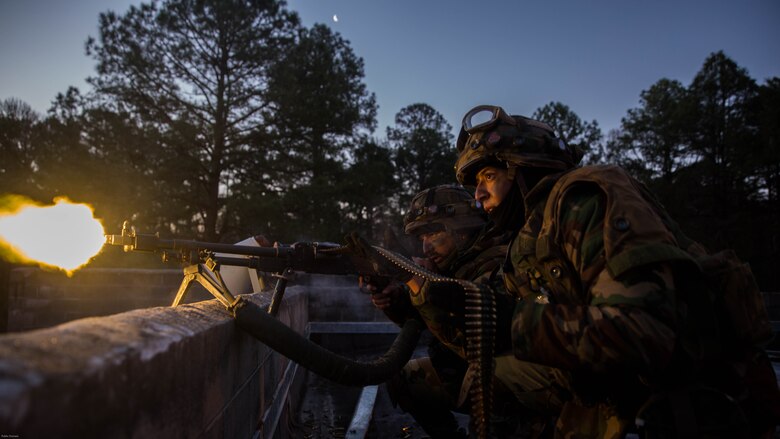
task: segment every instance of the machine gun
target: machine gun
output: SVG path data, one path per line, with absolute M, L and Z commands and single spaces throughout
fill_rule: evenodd
M 276 315 L 284 295 L 290 274 L 294 272 L 341 275 L 357 274 L 370 277 L 378 284 L 384 284 L 399 274 L 399 270 L 388 270 L 388 265 L 379 263 L 347 246 L 331 243 L 309 242 L 299 242 L 292 245 L 276 245 L 272 247 L 260 247 L 174 239 L 163 239 L 153 234 L 139 234 L 125 221 L 120 235 L 106 235 L 106 245 L 123 246 L 125 252 L 132 251 L 158 253 L 166 263 L 171 261 L 185 264 L 184 277 L 172 305 L 177 306 L 183 302 L 193 283 L 200 284 L 229 310 L 235 306 L 237 299 L 228 288 L 220 272 L 223 265 L 245 267 L 262 272 L 272 273 L 277 280 L 268 310 L 269 314 Z
M 199 283 L 231 312 L 238 326 L 273 349 L 318 374 L 341 384 L 362 386 L 384 382 L 400 370 L 410 358 L 424 325 L 417 319 L 408 319 L 387 354 L 370 363 L 361 363 L 339 356 L 305 339 L 274 318 L 287 286 L 287 275 L 293 271 L 324 274 L 355 274 L 373 277 L 372 281 L 381 289 L 381 283 L 394 279 L 405 281 L 416 275 L 428 281 L 453 283 L 463 288 L 465 296 L 466 346 L 467 359 L 474 372 L 474 380 L 471 387 L 472 409 L 478 437 L 489 437 L 489 419 L 492 401 L 493 349 L 496 313 L 494 297 L 471 282 L 445 277 L 429 271 L 397 253 L 375 246 L 371 246 L 353 234 L 347 246 L 328 243 L 297 243 L 289 246 L 259 247 L 160 238 L 156 235 L 138 234 L 125 221 L 121 235 L 106 235 L 106 244 L 121 246 L 127 251 L 160 253 L 165 261 L 175 260 L 185 263 L 184 278 L 172 306 L 180 305 L 194 281 Z M 232 295 L 219 272 L 222 265 L 242 266 L 275 274 L 278 278 L 268 310 L 262 310 L 252 302 Z

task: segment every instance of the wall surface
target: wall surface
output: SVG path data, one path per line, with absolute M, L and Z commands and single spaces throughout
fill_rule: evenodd
M 180 438 L 192 437 L 229 438 L 272 437 L 271 429 L 276 423 L 283 427 L 288 424 L 285 402 L 273 398 L 286 398 L 285 392 L 280 392 L 280 382 L 299 390 L 301 382 L 291 379 L 292 363 L 236 328 L 231 316 L 216 300 L 211 300 L 173 308 L 163 307 L 136 310 L 106 317 L 81 319 L 46 329 L 0 335 L 0 434 L 27 438 L 50 437 L 149 438 L 153 437 Z M 307 293 L 300 288 L 289 288 L 278 318 L 302 334 L 308 318 Z M 265 307 L 270 300 L 266 294 L 245 296 Z M 274 436 L 286 437 L 284 428 L 279 428 Z M 121 296 L 122 289 L 118 287 L 110 293 Z
M 85 317 L 110 315 L 128 310 L 171 305 L 183 278 L 182 269 L 111 269 L 89 268 L 79 270 L 69 277 L 62 272 L 29 267 L 10 270 L 8 293 L 8 331 L 21 331 L 43 328 Z M 212 298 L 200 285 L 196 285 L 188 295 L 189 302 Z
M 112 314 L 131 308 L 165 305 L 101 317 L 84 318 L 52 327 L 0 335 L 0 436 L 27 438 L 49 437 L 108 438 L 286 438 L 291 434 L 287 427 L 294 424 L 292 415 L 303 392 L 303 373 L 291 362 L 236 328 L 228 312 L 214 299 L 173 308 L 168 307 L 182 279 L 181 270 L 83 270 L 71 278 L 35 269 L 12 270 L 9 322 L 15 323 L 15 330 L 43 326 L 88 315 Z M 294 276 L 277 318 L 304 335 L 309 321 L 317 322 L 321 328 L 315 339 L 353 351 L 366 347 L 351 338 L 344 342 L 346 322 L 388 322 L 382 313 L 371 306 L 369 297 L 358 290 L 354 276 Z M 780 293 L 764 295 L 773 320 L 780 318 Z M 244 296 L 264 307 L 270 302 L 270 292 Z M 192 294 L 190 301 L 209 297 L 202 291 Z M 366 341 L 375 348 L 378 338 Z M 388 340 L 394 336 L 385 328 Z
M 183 278 L 182 269 L 108 269 L 88 268 L 77 271 L 71 278 L 62 273 L 34 268 L 17 268 L 10 271 L 10 280 L 8 288 L 8 331 L 13 332 L 44 328 L 67 322 L 79 318 L 109 315 L 135 309 L 170 305 L 175 297 Z M 314 321 L 388 321 L 383 313 L 371 305 L 370 296 L 359 291 L 357 277 L 351 276 L 293 274 L 289 286 L 301 286 L 313 290 L 310 299 L 310 318 Z M 195 284 L 189 292 L 185 304 L 212 298 L 200 285 Z

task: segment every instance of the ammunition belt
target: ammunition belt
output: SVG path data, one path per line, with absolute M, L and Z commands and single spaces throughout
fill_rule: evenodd
M 404 256 L 377 246 L 373 246 L 374 251 L 404 271 L 419 277 L 428 282 L 458 284 L 465 292 L 465 307 L 464 312 L 466 345 L 465 349 L 467 360 L 474 375 L 469 391 L 471 402 L 472 417 L 478 438 L 486 438 L 490 436 L 490 425 L 489 421 L 492 409 L 494 364 L 493 360 L 496 325 L 496 308 L 494 295 L 488 290 L 482 290 L 472 282 L 460 279 L 449 278 L 430 271 L 416 264 Z

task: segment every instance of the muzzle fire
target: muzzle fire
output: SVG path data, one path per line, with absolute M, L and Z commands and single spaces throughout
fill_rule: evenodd
M 41 205 L 23 197 L 14 196 L 3 198 L 0 204 L 0 256 L 12 262 L 37 263 L 44 266 L 59 268 L 70 274 L 90 261 L 100 250 L 104 242 L 105 231 L 101 223 L 94 217 L 93 208 L 87 204 L 75 203 L 65 198 L 56 198 L 53 205 Z

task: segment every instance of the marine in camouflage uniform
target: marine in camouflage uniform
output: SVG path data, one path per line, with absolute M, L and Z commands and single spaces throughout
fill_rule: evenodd
M 453 287 L 410 281 L 410 287 L 389 286 L 383 293 L 373 295 L 372 300 L 393 320 L 401 324 L 407 318 L 421 318 L 435 338 L 429 349 L 429 357 L 414 359 L 387 385 L 391 396 L 405 411 L 409 412 L 426 432 L 433 437 L 451 438 L 460 435 L 452 411 L 465 411 L 469 380 L 464 381 L 467 369 L 464 347 L 463 313 L 447 311 L 425 300 L 430 295 L 449 295 Z M 457 185 L 441 185 L 423 191 L 415 196 L 405 219 L 405 232 L 421 239 L 426 259 L 417 259 L 418 263 L 447 276 L 471 281 L 506 298 L 504 304 L 514 307 L 514 301 L 505 293 L 499 269 L 507 250 L 508 233 L 498 233 L 488 228 L 486 215 L 467 190 Z M 520 410 L 543 418 L 545 413 L 558 413 L 561 403 L 548 388 L 552 369 L 535 365 L 524 367 L 511 354 L 507 343 L 496 361 L 496 390 L 493 429 L 506 438 L 520 428 L 530 426 L 530 416 L 524 417 L 522 426 L 517 415 Z
M 667 215 L 638 182 L 616 166 L 576 167 L 582 153 L 557 138 L 549 125 L 520 116 L 508 116 L 500 107 L 480 106 L 466 114 L 458 142 L 457 180 L 462 184 L 477 186 L 475 196 L 500 226 L 515 233 L 504 267 L 505 288 L 519 299 L 511 321 L 512 350 L 517 358 L 570 371 L 572 375 L 566 386 L 570 394 L 556 425 L 556 437 L 622 437 L 631 429 L 643 403 L 648 413 L 660 412 L 668 430 L 653 424 L 646 432 L 662 438 L 709 432 L 710 437 L 747 437 L 770 431 L 767 412 L 746 420 L 730 397 L 746 399 L 745 376 L 762 376 L 754 379 L 776 390 L 775 374 L 759 359 L 727 397 L 722 381 L 701 379 L 706 385 L 722 385 L 717 391 L 698 385 L 697 379 L 717 368 L 695 363 L 680 345 L 686 343 L 686 304 L 679 296 L 695 248 L 682 249 Z M 743 407 L 761 407 L 747 402 Z

